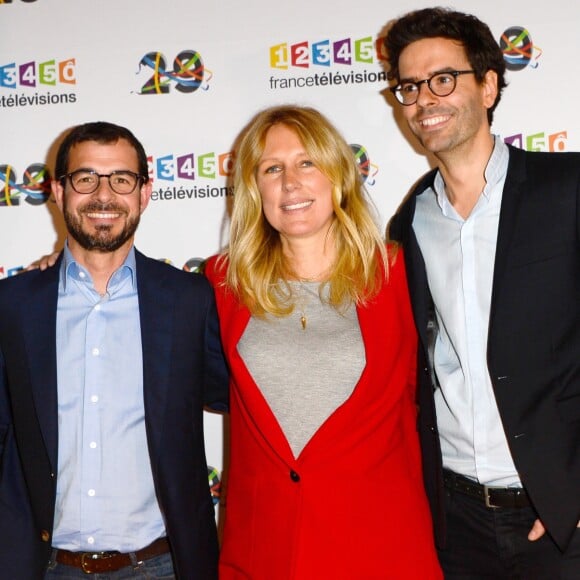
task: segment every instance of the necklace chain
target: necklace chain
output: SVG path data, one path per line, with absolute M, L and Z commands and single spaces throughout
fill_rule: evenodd
M 314 280 L 311 281 L 307 279 L 300 279 L 297 281 L 300 292 L 298 299 L 297 304 L 300 314 L 300 323 L 303 331 L 305 331 L 307 327 L 308 319 L 306 313 L 306 309 L 314 292 L 305 285 L 305 284 L 314 282 Z
M 325 278 L 325 275 L 329 272 L 330 268 L 330 266 L 328 266 L 328 267 L 321 271 L 311 276 L 303 277 L 298 277 L 297 280 L 299 283 L 306 282 L 313 282 L 320 281 Z

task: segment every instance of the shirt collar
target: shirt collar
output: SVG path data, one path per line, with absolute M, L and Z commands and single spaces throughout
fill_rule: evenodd
M 483 190 L 482 194 L 488 201 L 496 189 L 497 184 L 503 181 L 507 172 L 509 157 L 509 151 L 508 147 L 500 137 L 496 135 L 494 137 L 494 146 L 492 153 L 485 169 L 484 175 L 486 183 Z M 445 215 L 448 215 L 451 205 L 445 191 L 445 184 L 440 171 L 437 171 L 433 185 L 433 189 L 436 194 L 438 203 Z
M 68 241 L 65 241 L 63 252 L 63 258 L 60 271 L 60 283 L 63 290 L 66 294 L 67 288 L 67 282 L 70 278 L 84 283 L 93 282 L 89 272 L 75 260 L 68 246 Z M 135 250 L 133 245 L 126 258 L 121 266 L 112 275 L 108 285 L 108 292 L 113 293 L 115 288 L 126 278 L 130 278 L 131 285 L 134 292 L 137 288 Z

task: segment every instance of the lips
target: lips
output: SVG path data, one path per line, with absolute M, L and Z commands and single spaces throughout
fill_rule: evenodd
M 97 220 L 113 220 L 117 219 L 123 215 L 127 214 L 126 210 L 115 205 L 109 204 L 100 205 L 98 204 L 92 203 L 82 208 L 82 212 L 87 218 Z
M 434 116 L 424 119 L 420 120 L 419 123 L 422 127 L 432 127 L 444 123 L 449 120 L 450 116 L 448 115 L 440 115 L 438 116 Z
M 92 219 L 114 219 L 118 218 L 122 214 L 118 213 L 111 213 L 91 212 L 85 212 L 86 216 Z
M 287 203 L 281 206 L 281 209 L 285 211 L 294 211 L 304 209 L 311 206 L 313 204 L 313 200 L 307 200 L 303 201 L 295 202 L 291 203 Z

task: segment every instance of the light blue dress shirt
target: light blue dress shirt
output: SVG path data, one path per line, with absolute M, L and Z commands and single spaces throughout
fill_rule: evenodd
M 521 486 L 507 443 L 499 414 L 487 365 L 487 343 L 491 296 L 498 228 L 503 188 L 507 172 L 509 153 L 507 146 L 496 136 L 493 151 L 485 171 L 486 185 L 470 215 L 464 220 L 455 210 L 448 199 L 441 174 L 437 173 L 434 186 L 418 196 L 413 226 L 425 263 L 429 285 L 434 302 L 439 330 L 434 349 L 434 366 L 440 386 L 434 394 L 444 467 L 485 484 L 499 486 Z
M 155 494 L 146 438 L 144 410 L 142 350 L 134 248 L 130 252 L 124 263 L 111 277 L 105 295 L 101 296 L 94 289 L 90 274 L 74 260 L 66 246 L 60 272 L 57 319 L 58 435 L 58 475 L 53 546 L 74 551 L 116 550 L 126 552 L 143 548 L 165 533 L 164 523 Z

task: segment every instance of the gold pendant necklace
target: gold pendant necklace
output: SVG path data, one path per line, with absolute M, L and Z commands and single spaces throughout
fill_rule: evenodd
M 308 319 L 306 313 L 306 309 L 314 295 L 314 291 L 309 288 L 305 286 L 305 283 L 314 282 L 310 280 L 298 280 L 299 295 L 296 305 L 300 314 L 300 322 L 302 330 L 305 331 L 307 328 Z
M 297 306 L 300 314 L 300 323 L 303 331 L 305 331 L 307 326 L 306 306 L 307 306 L 309 299 L 308 293 L 304 287 L 302 281 L 298 281 L 299 289 L 300 293 L 298 302 Z
M 317 282 L 321 283 L 320 281 L 329 270 L 330 266 L 312 277 L 308 278 L 299 278 L 296 280 L 299 290 L 299 294 L 296 305 L 300 314 L 300 322 L 302 330 L 305 331 L 307 328 L 308 319 L 306 313 L 306 309 L 311 299 L 315 294 L 313 290 L 305 286 L 305 284 Z M 318 293 L 316 293 L 317 297 L 319 298 Z

